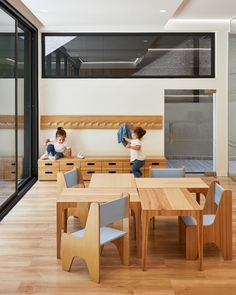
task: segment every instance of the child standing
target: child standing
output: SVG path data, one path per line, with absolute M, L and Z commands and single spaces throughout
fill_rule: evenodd
M 145 162 L 145 157 L 142 150 L 142 140 L 141 142 L 142 137 L 146 134 L 146 131 L 141 127 L 137 127 L 133 130 L 132 135 L 132 139 L 125 137 L 123 138 L 129 143 L 125 146 L 130 149 L 131 162 L 133 163 L 132 168 L 132 173 L 133 171 L 135 177 L 141 177 L 142 175 L 140 168 L 144 166 Z
M 58 127 L 56 133 L 56 138 L 50 139 L 46 139 L 44 145 L 47 146 L 44 155 L 42 155 L 41 159 L 44 160 L 48 159 L 52 160 L 56 160 L 65 156 L 66 155 L 71 155 L 71 148 L 69 148 L 67 142 L 65 141 L 66 137 L 66 132 L 62 127 Z

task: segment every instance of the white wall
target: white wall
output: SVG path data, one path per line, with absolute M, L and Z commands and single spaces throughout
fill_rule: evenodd
M 40 111 L 41 115 L 98 115 L 106 114 L 129 115 L 164 115 L 164 89 L 216 89 L 216 168 L 218 176 L 227 175 L 228 157 L 228 100 L 227 87 L 228 31 L 229 23 L 222 21 L 205 21 L 205 22 L 193 21 L 175 22 L 170 22 L 166 29 L 169 31 L 197 31 L 216 32 L 216 78 L 212 79 L 41 79 L 40 84 Z M 112 130 L 86 130 L 76 131 L 68 130 L 68 138 L 75 152 L 81 150 L 87 155 L 123 155 L 129 153 L 125 149 L 116 143 L 116 131 Z M 144 150 L 147 155 L 164 155 L 164 130 L 148 131 L 144 139 Z M 86 29 L 65 27 L 64 29 L 55 27 L 53 28 L 44 28 L 43 31 L 50 31 L 77 32 L 120 31 L 120 28 L 111 28 L 107 27 L 107 30 L 91 27 Z M 54 134 L 54 131 L 46 131 L 41 131 L 40 138 L 40 152 L 42 152 L 42 143 L 44 138 Z M 155 32 L 157 28 L 149 27 L 141 29 L 146 32 Z M 135 28 L 121 28 L 125 32 L 135 32 Z M 136 31 L 142 31 L 137 28 Z

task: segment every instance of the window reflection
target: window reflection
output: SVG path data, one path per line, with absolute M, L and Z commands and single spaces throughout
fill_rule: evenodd
M 44 66 L 43 77 L 82 77 L 97 77 L 101 78 L 106 77 L 193 77 L 214 77 L 214 34 L 208 33 L 199 33 L 195 34 L 181 33 L 160 33 L 156 34 L 83 34 L 75 36 L 61 36 L 44 34 Z

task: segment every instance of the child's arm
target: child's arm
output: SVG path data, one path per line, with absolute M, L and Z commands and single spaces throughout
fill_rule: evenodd
M 127 137 L 122 137 L 129 143 L 131 143 L 131 139 L 130 139 Z
M 131 146 L 130 143 L 126 145 L 126 147 L 134 150 L 140 150 L 141 148 L 141 146 L 139 145 L 135 146 Z

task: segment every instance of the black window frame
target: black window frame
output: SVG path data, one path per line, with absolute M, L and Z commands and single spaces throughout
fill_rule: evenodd
M 25 194 L 32 186 L 37 180 L 38 174 L 38 168 L 37 164 L 38 156 L 38 138 L 39 134 L 38 103 L 38 29 L 27 19 L 17 10 L 10 4 L 4 0 L 0 0 L 0 8 L 12 17 L 15 21 L 15 28 L 18 28 L 19 23 L 22 23 L 31 33 L 31 42 L 30 46 L 32 58 L 31 61 L 31 80 L 30 91 L 31 95 L 30 106 L 30 114 L 24 114 L 30 117 L 31 133 L 26 135 L 29 139 L 31 144 L 31 149 L 29 150 L 31 167 L 31 175 L 26 179 L 18 183 L 18 162 L 17 147 L 18 143 L 17 104 L 16 105 L 16 122 L 15 133 L 16 155 L 15 153 L 16 161 L 16 190 L 0 207 L 0 222 Z M 18 98 L 17 93 L 17 86 L 15 92 L 15 97 L 16 103 Z M 15 79 L 16 81 L 18 78 L 17 69 Z M 17 43 L 15 49 L 17 57 Z M 18 33 L 16 29 L 16 39 Z M 26 145 L 25 148 L 29 148 Z
M 83 33 L 66 33 L 60 32 L 54 33 L 42 33 L 41 40 L 42 46 L 41 50 L 42 54 L 42 68 L 41 77 L 44 79 L 197 79 L 210 79 L 215 78 L 215 32 L 151 32 L 153 33 L 147 32 L 128 33 L 124 32 L 114 33 L 109 32 Z M 174 76 L 169 75 L 165 75 L 155 76 L 151 75 L 139 76 L 128 76 L 116 77 L 112 76 L 88 77 L 70 77 L 62 76 L 58 77 L 45 75 L 45 37 L 48 36 L 107 36 L 121 35 L 130 36 L 138 36 L 143 35 L 152 36 L 157 35 L 174 36 L 178 35 L 181 36 L 186 35 L 197 36 L 201 36 L 205 33 L 211 37 L 211 75 L 191 75 L 193 76 L 185 75 Z

